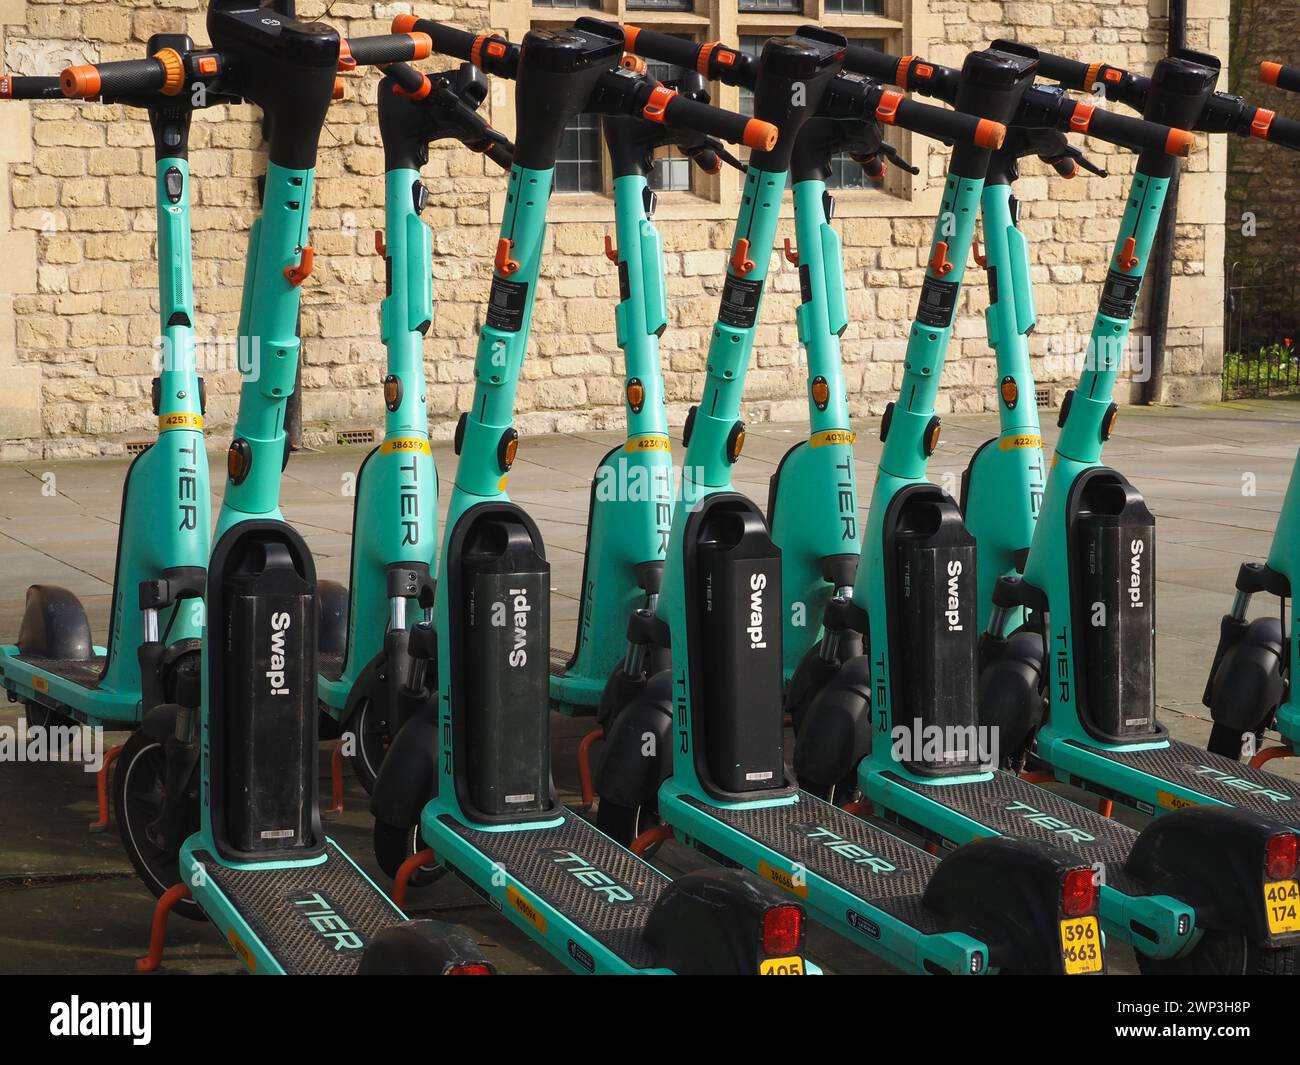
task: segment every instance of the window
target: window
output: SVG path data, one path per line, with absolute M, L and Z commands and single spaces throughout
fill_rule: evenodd
M 688 191 L 692 188 L 695 165 L 673 145 L 657 150 L 653 170 L 648 180 L 649 187 L 657 192 Z M 681 68 L 665 63 L 650 61 L 647 65 L 647 73 L 660 82 L 675 82 L 683 75 Z
M 779 13 L 790 12 L 803 13 L 802 0 L 739 0 L 738 11 L 742 13 L 766 12 L 775 12 Z
M 824 10 L 826 14 L 867 15 L 883 16 L 883 0 L 825 0 Z
M 565 129 L 557 154 L 554 190 L 561 193 L 592 192 L 603 192 L 601 136 L 598 117 L 593 115 L 581 115 L 576 121 Z
M 558 9 L 563 8 L 582 8 L 596 10 L 601 8 L 600 0 L 531 0 L 532 6 L 538 8 Z
M 627 0 L 626 5 L 627 10 L 648 10 L 693 11 L 693 0 Z

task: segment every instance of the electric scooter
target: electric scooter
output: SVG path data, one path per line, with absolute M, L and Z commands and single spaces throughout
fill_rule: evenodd
M 125 841 L 143 840 L 131 857 L 158 898 L 149 955 L 136 963 L 145 972 L 161 962 L 167 916 L 175 904 L 188 899 L 219 929 L 249 971 L 261 974 L 342 974 L 404 968 L 413 957 L 425 959 L 429 973 L 454 970 L 465 941 L 449 944 L 443 930 L 409 921 L 321 829 L 317 800 L 316 605 L 314 564 L 305 543 L 278 515 L 280 475 L 288 454 L 283 412 L 296 377 L 299 291 L 314 265 L 308 227 L 318 136 L 335 89 L 342 45 L 335 30 L 241 0 L 213 0 L 206 15 L 211 48 L 178 51 L 173 58 L 112 62 L 66 69 L 60 79 L 67 96 L 162 92 L 190 96 L 210 93 L 258 104 L 269 119 L 269 158 L 263 207 L 250 235 L 239 340 L 253 358 L 244 373 L 239 413 L 227 458 L 227 481 L 206 587 L 207 615 L 200 662 L 192 657 L 178 678 L 176 702 L 157 707 L 144 722 L 162 742 L 164 757 L 159 804 L 136 823 L 131 802 L 119 809 Z M 429 55 L 430 41 L 407 35 L 352 40 L 349 57 L 357 64 L 385 64 Z
M 1101 911 L 1104 927 L 1135 948 L 1144 971 L 1220 971 L 1222 942 L 1255 943 L 1267 959 L 1262 968 L 1285 969 L 1293 936 L 1270 928 L 1265 895 L 1281 865 L 1272 861 L 1289 834 L 1282 824 L 1254 813 L 1226 808 L 1183 811 L 1137 832 L 996 768 L 1002 733 L 977 715 L 976 547 L 953 500 L 924 477 L 940 431 L 934 401 L 990 160 L 964 150 L 954 155 L 917 319 L 910 332 L 907 374 L 899 400 L 887 409 L 881 428 L 885 443 L 853 598 L 840 606 L 844 624 L 866 637 L 865 659 L 841 671 L 821 694 L 833 715 L 871 715 L 874 742 L 858 766 L 859 788 L 873 809 L 940 842 L 959 843 L 994 833 L 1070 841 L 1102 874 Z M 1192 135 L 1150 122 L 1138 122 L 1069 100 L 1058 91 L 1031 87 L 1039 63 L 1034 50 L 1003 42 L 958 70 L 856 49 L 849 62 L 858 68 L 967 108 L 973 104 L 968 79 L 1000 79 L 1017 126 L 1072 128 L 1140 152 L 1135 188 L 1123 220 L 1117 256 L 1155 225 L 1165 180 L 1192 143 Z M 816 728 L 817 703 L 809 707 L 800 743 Z M 1150 112 L 1177 124 L 1178 112 L 1170 107 Z
M 773 126 L 705 106 L 618 64 L 624 48 L 622 31 L 591 28 L 529 32 L 519 47 L 494 34 L 476 34 L 401 16 L 394 26 L 430 34 L 439 53 L 470 60 L 488 73 L 516 78 L 517 139 L 486 321 L 479 334 L 473 407 L 462 416 L 457 435 L 459 458 L 439 567 L 435 625 L 416 624 L 411 642 L 436 641 L 436 677 L 426 671 L 427 703 L 394 737 L 372 795 L 377 844 L 384 824 L 398 831 L 417 822 L 427 850 L 411 862 L 437 861 L 455 872 L 575 973 L 803 972 L 803 908 L 752 876 L 732 871 L 695 872 L 672 881 L 607 838 L 556 801 L 549 767 L 549 569 L 537 525 L 504 493 L 519 441 L 510 419 L 529 332 L 557 151 L 564 128 L 582 114 L 634 115 L 761 148 L 776 140 Z
M 412 663 L 408 652 L 409 628 L 420 611 L 431 620 L 436 566 L 438 477 L 429 442 L 422 344 L 432 319 L 431 233 L 420 217 L 430 196 L 419 175 L 432 141 L 452 137 L 509 170 L 511 147 L 476 111 L 487 95 L 487 79 L 477 68 L 465 63 L 453 75 L 418 76 L 410 89 L 397 82 L 379 97 L 379 123 L 385 154 L 386 236 L 376 233 L 376 249 L 385 259 L 387 293 L 381 308 L 381 333 L 388 357 L 383 386 L 385 439 L 367 455 L 356 476 L 349 585 L 318 581 L 321 619 L 318 694 L 324 711 L 342 730 L 352 766 L 365 791 L 371 791 L 387 746 L 404 719 L 402 691 Z
M 907 971 L 975 975 L 991 972 L 1088 973 L 1104 968 L 1099 948 L 1080 954 L 1078 944 L 1100 944 L 1093 873 L 1072 851 L 1042 843 L 999 838 L 961 848 L 946 862 L 795 787 L 786 777 L 783 751 L 781 557 L 756 506 L 732 489 L 732 467 L 740 456 L 739 404 L 788 169 L 820 218 L 828 158 L 837 149 L 866 139 L 862 126 L 889 121 L 933 137 L 995 145 L 1004 133 L 1001 123 L 913 103 L 871 80 L 839 74 L 847 50 L 843 36 L 807 27 L 792 37 L 770 41 L 757 61 L 721 44 L 699 45 L 642 28 L 629 37 L 636 52 L 753 89 L 756 114 L 779 123 L 783 138 L 774 151 L 751 154 L 718 323 L 710 349 L 707 388 L 693 418 L 684 468 L 693 505 L 676 510 L 658 613 L 642 622 L 671 652 L 671 668 L 651 677 L 642 696 L 621 709 L 609 732 L 597 824 L 617 824 L 626 835 L 643 827 L 620 812 L 656 807 L 663 824 L 636 837 L 634 850 L 675 834 L 704 853 L 746 866 L 804 900 L 817 920 L 855 944 Z M 647 732 L 672 759 L 666 776 L 657 757 L 645 757 Z M 814 230 L 820 251 L 825 231 Z
M 628 621 L 639 607 L 652 609 L 658 597 L 674 499 L 673 469 L 658 343 L 668 321 L 662 243 L 653 221 L 656 197 L 647 185 L 656 149 L 672 144 L 702 169 L 715 173 L 727 156 L 719 144 L 693 131 L 676 129 L 637 116 L 604 116 L 601 124 L 612 167 L 617 248 L 609 241 L 605 253 L 617 266 L 621 298 L 615 309 L 616 337 L 624 356 L 626 441 L 601 458 L 592 480 L 577 625 L 572 652 L 551 648 L 551 695 L 556 708 L 571 715 L 598 713 L 606 683 L 621 667 Z M 703 77 L 693 71 L 664 85 L 705 104 L 710 98 Z
M 203 433 L 204 383 L 197 373 L 194 351 L 188 141 L 192 111 L 229 100 L 145 92 L 126 84 L 120 92 L 101 87 L 93 96 L 147 110 L 154 139 L 161 362 L 150 393 L 158 430 L 154 442 L 131 462 L 124 481 L 108 628 L 102 645 L 95 645 L 84 608 L 73 591 L 47 583 L 29 586 L 16 644 L 0 646 L 0 680 L 11 701 L 24 701 L 28 726 L 47 730 L 85 725 L 113 730 L 134 730 L 147 713 L 174 697 L 177 674 L 199 653 L 205 573 L 210 547 L 209 473 Z M 58 76 L 0 78 L 0 98 L 64 99 Z M 193 46 L 187 36 L 161 34 L 150 37 L 147 62 L 173 64 Z M 92 830 L 107 828 L 108 771 L 122 748 L 108 750 L 99 773 L 100 811 Z
M 1292 579 L 1299 571 L 1296 545 L 1300 534 L 1300 459 L 1293 469 L 1266 563 L 1243 563 L 1239 569 L 1232 609 L 1221 618 L 1220 635 L 1202 701 L 1210 710 L 1214 724 L 1206 747 L 1211 753 L 1235 760 L 1244 759 L 1256 770 L 1277 757 L 1294 757 L 1300 734 L 1300 710 L 1291 699 L 1290 678 L 1296 674 L 1300 645 L 1288 639 L 1287 604 L 1292 594 Z M 1300 92 L 1300 68 L 1265 61 L 1260 68 L 1260 81 L 1291 92 Z M 1253 597 L 1261 593 L 1275 595 L 1280 601 L 1279 613 L 1246 620 Z M 1278 730 L 1282 743 L 1266 750 L 1261 749 L 1265 727 Z

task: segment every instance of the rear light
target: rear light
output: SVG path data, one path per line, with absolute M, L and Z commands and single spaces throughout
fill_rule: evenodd
M 764 954 L 771 956 L 782 956 L 794 954 L 798 951 L 802 936 L 803 909 L 795 905 L 780 905 L 767 910 L 763 917 L 763 933 L 762 942 Z
M 1083 916 L 1093 911 L 1096 904 L 1096 877 L 1092 868 L 1076 868 L 1066 872 L 1062 885 L 1061 902 L 1061 910 L 1066 916 L 1073 917 Z
M 444 971 L 444 975 L 461 975 L 480 976 L 493 975 L 495 970 L 487 963 L 466 963 L 452 966 Z
M 1272 836 L 1268 841 L 1266 853 L 1266 871 L 1269 878 L 1275 880 L 1285 880 L 1295 876 L 1297 869 L 1297 850 L 1298 838 L 1292 831 Z

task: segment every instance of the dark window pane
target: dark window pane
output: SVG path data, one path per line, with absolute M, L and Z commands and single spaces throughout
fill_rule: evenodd
M 599 0 L 532 0 L 532 6 L 540 8 L 580 8 L 597 10 L 601 7 Z
M 601 150 L 598 120 L 595 116 L 583 115 L 566 128 L 561 138 L 557 156 L 555 192 L 602 192 L 601 163 Z
M 627 0 L 626 6 L 628 10 L 658 10 L 693 11 L 693 0 Z
M 657 192 L 687 191 L 692 188 L 694 166 L 675 147 L 669 146 L 657 150 L 654 168 L 648 178 L 649 187 Z M 658 81 L 665 83 L 676 83 L 685 73 L 681 68 L 667 63 L 647 61 L 647 73 Z
M 829 14 L 883 15 L 883 0 L 826 0 L 825 12 Z
M 738 10 L 742 12 L 802 12 L 802 0 L 739 0 Z

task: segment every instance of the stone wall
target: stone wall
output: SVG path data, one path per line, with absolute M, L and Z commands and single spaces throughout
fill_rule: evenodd
M 152 435 L 147 396 L 157 325 L 151 141 L 143 117 L 99 104 L 5 102 L 0 116 L 0 271 L 0 457 L 121 452 L 124 443 Z M 332 438 L 334 430 L 381 425 L 382 348 L 377 323 L 383 273 L 372 233 L 382 226 L 383 162 L 371 106 L 376 76 L 349 80 L 349 99 L 332 108 L 322 148 L 313 219 L 316 271 L 304 288 L 304 417 L 311 439 Z M 618 282 L 602 248 L 614 215 L 608 198 L 588 194 L 554 197 L 552 230 L 520 396 L 522 432 L 618 426 L 621 394 L 612 312 Z M 847 191 L 837 197 L 852 318 L 843 349 L 855 416 L 879 413 L 900 378 L 905 330 L 915 308 L 946 152 L 903 142 L 923 176 L 894 182 L 889 192 Z M 1018 190 L 1033 251 L 1040 321 L 1033 343 L 1036 370 L 1054 405 L 1078 372 L 1078 360 L 1048 354 L 1089 332 L 1133 160 L 1089 141 L 1089 153 L 1112 170 L 1110 178 L 1051 179 L 1038 161 L 1027 162 Z M 425 347 L 433 433 L 447 437 L 470 394 L 474 338 L 488 286 L 505 182 L 480 157 L 444 148 L 428 164 L 436 318 Z M 1165 22 L 1131 0 L 1070 4 L 944 0 L 886 0 L 887 19 L 825 18 L 836 27 L 886 36 L 892 49 L 956 63 L 966 51 L 999 36 L 1017 36 L 1066 53 L 1144 69 L 1161 54 Z M 261 126 L 251 107 L 218 107 L 197 117 L 192 142 L 197 335 L 227 338 L 236 332 L 245 235 L 254 212 Z M 1221 138 L 1191 158 L 1183 185 L 1165 394 L 1169 400 L 1217 397 L 1221 360 L 1225 148 Z M 658 220 L 666 248 L 671 321 L 662 345 L 674 425 L 701 390 L 703 364 L 736 206 L 739 178 L 730 173 L 700 182 L 696 192 L 662 195 Z M 11 73 L 55 73 L 70 61 L 138 57 L 149 34 L 181 27 L 204 40 L 202 0 L 79 4 L 0 0 L 4 66 Z M 797 272 L 782 261 L 774 271 L 747 390 L 746 417 L 756 421 L 805 417 L 804 381 L 794 322 Z M 988 294 L 980 272 L 972 270 L 940 400 L 941 409 L 992 410 L 995 376 L 981 316 Z M 698 15 L 635 12 L 635 19 L 713 39 L 797 27 L 803 16 L 737 16 L 734 0 L 697 0 Z M 517 39 L 529 25 L 530 9 L 516 0 L 470 0 L 454 5 L 418 5 L 419 12 L 474 28 L 493 26 Z M 381 32 L 405 5 L 339 2 L 329 4 L 332 20 L 346 35 Z M 1192 45 L 1226 53 L 1228 0 L 1191 0 Z M 207 373 L 212 444 L 223 447 L 239 390 L 234 373 Z M 510 86 L 498 86 L 491 97 L 492 120 L 507 133 L 512 129 Z M 577 12 L 534 8 L 532 16 L 561 22 Z M 323 14 L 324 0 L 299 0 L 302 15 Z M 821 17 L 823 0 L 808 0 L 807 17 Z M 736 106 L 735 90 L 722 90 L 715 102 Z M 606 0 L 605 10 L 619 18 L 624 0 Z M 777 237 L 794 236 L 788 219 Z

